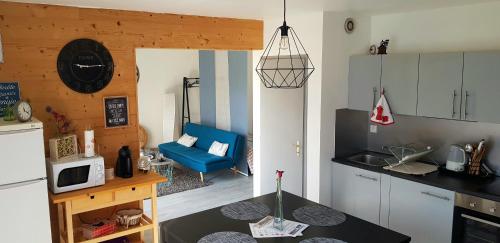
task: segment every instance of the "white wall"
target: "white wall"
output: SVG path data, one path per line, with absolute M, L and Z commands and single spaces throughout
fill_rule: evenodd
M 318 201 L 319 191 L 319 128 L 321 112 L 319 106 L 321 99 L 322 52 L 323 12 L 306 12 L 299 14 L 294 14 L 287 17 L 287 23 L 293 27 L 307 51 L 316 69 L 308 81 L 308 110 L 309 116 L 307 120 L 308 125 L 307 130 L 307 140 L 308 144 L 307 159 L 308 163 L 306 171 L 312 175 L 307 175 L 312 181 L 305 184 L 312 185 L 311 188 L 307 187 L 307 198 Z M 253 71 L 253 112 L 254 164 L 254 194 L 255 196 L 274 191 L 275 187 L 274 183 L 263 183 L 263 181 L 274 181 L 274 177 L 274 173 L 267 173 L 274 170 L 274 165 L 270 164 L 268 158 L 273 156 L 261 154 L 261 134 L 272 134 L 272 131 L 261 131 L 261 120 L 267 117 L 261 117 L 261 97 L 261 91 L 266 88 L 262 85 L 258 76 Z M 276 15 L 276 18 L 270 18 L 264 19 L 264 45 L 267 45 L 276 28 L 282 24 L 283 19 Z M 252 66 L 255 67 L 262 54 L 262 51 L 253 51 L 253 62 Z M 268 161 L 263 164 L 262 161 Z M 266 178 L 263 178 L 265 173 Z
M 422 11 L 372 16 L 372 25 L 371 42 L 374 44 L 385 38 L 390 38 L 389 52 L 395 53 L 410 52 L 431 52 L 481 50 L 496 50 L 500 49 L 500 33 L 498 25 L 500 22 L 500 2 L 487 3 Z
M 370 37 L 370 17 L 351 14 L 343 12 L 324 12 L 323 55 L 323 79 L 321 93 L 321 114 L 320 165 L 319 202 L 325 205 L 331 206 L 332 179 L 332 164 L 331 160 L 334 156 L 335 120 L 335 109 L 347 108 L 348 96 L 348 79 L 349 59 L 350 55 L 367 53 Z M 352 17 L 355 21 L 355 31 L 348 35 L 344 30 L 344 22 L 347 17 Z
M 141 74 L 138 86 L 138 97 L 139 123 L 145 128 L 148 133 L 149 137 L 148 147 L 155 147 L 161 143 L 167 142 L 162 139 L 163 130 L 162 125 L 162 106 L 163 95 L 167 93 L 175 93 L 177 110 L 176 115 L 176 133 L 174 137 L 178 137 L 180 130 L 180 123 L 182 114 L 182 89 L 183 77 L 199 77 L 199 59 L 197 50 L 152 49 L 136 49 L 136 62 Z M 192 122 L 200 122 L 200 116 L 199 93 L 199 88 L 191 88 L 189 93 L 191 113 Z

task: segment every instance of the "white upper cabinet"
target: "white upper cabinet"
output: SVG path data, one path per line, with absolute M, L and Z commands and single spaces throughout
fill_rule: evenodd
M 350 57 L 349 76 L 349 109 L 372 111 L 379 94 L 383 88 L 393 114 L 415 115 L 427 117 L 496 123 L 500 123 L 500 71 L 500 51 L 482 51 L 484 52 L 409 54 L 397 54 L 370 56 L 354 56 Z
M 416 115 L 417 103 L 418 70 L 419 54 L 391 54 L 382 56 L 382 64 L 381 87 L 384 91 L 389 104 L 391 108 L 392 113 L 404 115 Z
M 440 118 L 451 119 L 460 119 L 460 111 L 462 83 L 463 53 L 438 53 L 434 54 L 420 54 L 418 91 L 418 100 L 417 115 L 420 116 Z
M 380 92 L 381 59 L 381 56 L 374 55 L 370 56 L 364 55 L 350 56 L 349 73 L 348 106 L 350 109 L 357 110 L 371 111 L 375 105 L 379 96 Z
M 476 121 L 496 123 L 500 123 L 500 52 L 465 52 L 464 57 L 463 84 L 462 99 L 462 120 Z

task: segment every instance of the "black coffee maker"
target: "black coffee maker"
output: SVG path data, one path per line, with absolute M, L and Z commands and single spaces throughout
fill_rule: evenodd
M 116 176 L 124 178 L 129 178 L 133 176 L 133 169 L 131 156 L 131 152 L 128 146 L 122 146 L 118 153 L 118 158 L 116 162 L 115 170 L 116 172 Z

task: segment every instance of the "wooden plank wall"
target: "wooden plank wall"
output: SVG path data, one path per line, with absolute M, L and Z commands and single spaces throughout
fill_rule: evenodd
M 108 166 L 114 165 L 118 150 L 123 145 L 129 145 L 136 159 L 138 155 L 138 126 L 137 87 L 135 77 L 135 48 L 141 47 L 150 48 L 222 49 L 227 50 L 244 50 L 263 49 L 263 21 L 140 12 L 81 8 L 46 5 L 0 2 L 0 30 L 4 51 L 4 64 L 0 64 L 0 82 L 11 81 L 19 81 L 22 99 L 29 99 L 34 109 L 34 116 L 44 122 L 45 140 L 56 135 L 55 125 L 51 117 L 44 109 L 49 106 L 66 115 L 72 122 L 81 142 L 84 129 L 89 126 L 95 129 L 96 143 L 100 145 L 100 152 L 104 157 Z M 66 87 L 59 77 L 56 68 L 56 59 L 61 48 L 70 41 L 78 38 L 91 38 L 103 43 L 110 51 L 115 63 L 115 72 L 112 80 L 106 88 L 94 94 L 80 94 Z M 130 126 L 125 128 L 104 129 L 103 96 L 128 95 L 130 104 Z

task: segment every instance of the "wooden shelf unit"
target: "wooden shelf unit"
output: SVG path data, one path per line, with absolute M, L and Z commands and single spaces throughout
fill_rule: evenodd
M 75 241 L 77 242 L 84 243 L 96 243 L 116 238 L 123 236 L 131 235 L 131 234 L 143 232 L 143 231 L 153 229 L 153 224 L 152 219 L 148 218 L 147 216 L 143 215 L 143 217 L 141 220 L 140 224 L 136 226 L 132 226 L 127 229 L 125 227 L 119 226 L 117 231 L 111 234 L 106 235 L 89 240 L 85 239 L 80 233 L 76 233 Z
M 108 181 L 102 186 L 90 188 L 59 194 L 55 194 L 49 193 L 50 202 L 57 205 L 59 238 L 60 243 L 91 243 L 100 242 L 124 236 L 132 236 L 131 242 L 143 242 L 144 238 L 144 231 L 148 230 L 152 230 L 153 238 L 154 243 L 159 243 L 158 226 L 156 185 L 161 182 L 165 182 L 167 179 L 155 173 L 144 174 L 144 173 L 135 172 L 134 177 L 126 179 L 118 178 Z M 111 234 L 88 240 L 83 237 L 82 233 L 78 228 L 81 223 L 78 219 L 83 215 L 90 217 L 100 218 L 104 211 L 112 211 L 122 208 L 139 208 L 143 209 L 143 200 L 151 198 L 151 211 L 152 217 L 150 218 L 143 214 L 140 224 L 127 229 L 121 226 L 117 226 L 118 230 Z

